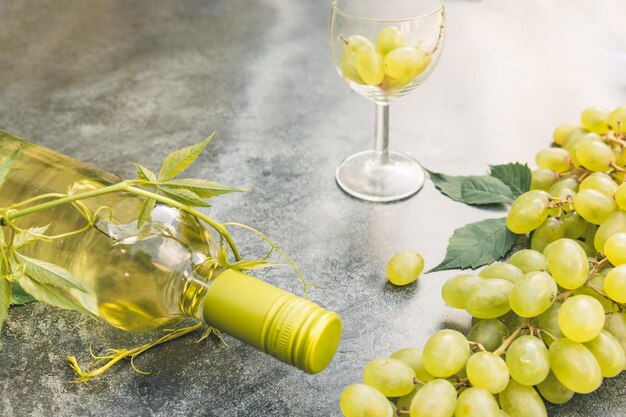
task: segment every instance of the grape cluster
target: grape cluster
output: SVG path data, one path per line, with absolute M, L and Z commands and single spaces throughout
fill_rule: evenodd
M 496 262 L 484 268 L 477 274 L 459 274 L 448 280 L 442 288 L 442 297 L 449 306 L 465 310 L 473 316 L 472 325 L 466 336 L 455 330 L 443 329 L 432 335 L 422 348 L 406 348 L 366 364 L 363 375 L 364 384 L 354 384 L 345 389 L 340 398 L 340 407 L 345 417 L 389 417 L 406 415 L 412 417 L 547 417 L 544 400 L 556 404 L 566 403 L 577 393 L 590 393 L 600 386 L 603 379 L 616 376 L 626 368 L 626 180 L 623 172 L 626 161 L 626 135 L 621 131 L 626 122 L 625 104 L 612 112 L 599 108 L 587 108 L 581 115 L 582 125 L 567 124 L 556 129 L 554 136 L 556 146 L 539 152 L 536 159 L 539 169 L 533 171 L 531 190 L 516 199 L 507 218 L 507 226 L 515 233 L 530 234 L 531 248 L 518 251 L 506 262 Z
M 364 85 L 377 86 L 383 90 L 399 89 L 409 84 L 421 73 L 427 68 L 431 61 L 433 51 L 427 51 L 419 47 L 407 46 L 403 33 L 396 26 L 387 26 L 379 31 L 375 45 L 366 37 L 359 35 L 353 35 L 347 38 L 342 38 L 345 44 L 339 67 L 343 76 L 351 82 Z

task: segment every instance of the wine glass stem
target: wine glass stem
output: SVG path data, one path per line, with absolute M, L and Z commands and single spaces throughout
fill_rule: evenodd
M 374 136 L 374 162 L 378 165 L 384 165 L 388 163 L 389 159 L 389 103 L 375 103 L 375 113 Z

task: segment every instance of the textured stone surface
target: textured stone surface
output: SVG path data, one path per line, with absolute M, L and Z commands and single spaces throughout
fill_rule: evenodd
M 384 267 L 394 252 L 412 248 L 423 253 L 428 269 L 441 261 L 448 238 L 456 227 L 488 217 L 503 216 L 503 212 L 470 208 L 446 199 L 429 182 L 417 196 L 395 204 L 368 204 L 345 196 L 333 182 L 334 168 L 345 156 L 371 146 L 372 105 L 348 89 L 333 69 L 325 43 L 329 2 L 272 0 L 138 1 L 7 0 L 0 2 L 0 128 L 123 175 L 133 175 L 132 160 L 154 168 L 169 151 L 198 141 L 215 129 L 219 135 L 191 169 L 189 174 L 252 189 L 252 193 L 222 197 L 210 211 L 216 219 L 238 221 L 258 227 L 292 254 L 308 278 L 324 288 L 312 291 L 311 299 L 341 314 L 346 329 L 334 363 L 320 375 L 308 376 L 228 337 L 229 346 L 223 350 L 188 337 L 150 351 L 135 363 L 152 375 L 140 375 L 122 363 L 101 378 L 80 386 L 67 383 L 74 377 L 64 358 L 72 353 L 86 364 L 90 342 L 98 353 L 106 348 L 134 346 L 148 337 L 128 334 L 72 313 L 37 304 L 12 309 L 2 333 L 0 356 L 0 416 L 339 416 L 338 398 L 343 386 L 360 381 L 363 364 L 398 348 L 423 344 L 430 333 L 444 325 L 465 329 L 470 318 L 444 305 L 438 293 L 444 280 L 455 272 L 439 272 L 423 276 L 418 284 L 396 289 L 385 283 Z M 532 162 L 536 150 L 549 144 L 552 129 L 561 122 L 575 120 L 583 107 L 596 104 L 614 107 L 626 101 L 626 8 L 622 0 L 596 1 L 514 0 L 460 1 L 448 2 L 448 40 L 439 66 L 425 86 L 392 106 L 392 148 L 406 151 L 431 169 L 449 173 L 481 173 L 489 163 Z M 551 416 L 626 416 L 626 377 L 606 381 L 598 391 L 551 410 Z M 288 269 L 260 274 L 272 283 L 302 294 L 298 281 Z M 251 235 L 237 233 L 246 253 L 259 254 L 260 242 Z

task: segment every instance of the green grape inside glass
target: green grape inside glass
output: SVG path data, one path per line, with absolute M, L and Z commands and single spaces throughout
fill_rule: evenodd
M 334 63 L 339 73 L 352 89 L 375 103 L 374 149 L 357 153 L 345 159 L 336 170 L 336 178 L 340 187 L 350 195 L 366 200 L 382 202 L 402 199 L 412 195 L 421 189 L 424 181 L 424 170 L 416 160 L 405 154 L 389 150 L 389 108 L 390 102 L 412 91 L 424 82 L 435 68 L 443 48 L 445 33 L 445 16 L 443 0 L 333 0 L 329 28 L 329 46 Z

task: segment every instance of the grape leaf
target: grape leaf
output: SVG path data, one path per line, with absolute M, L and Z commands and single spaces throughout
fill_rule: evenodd
M 512 203 L 513 197 L 511 190 L 499 180 L 493 177 L 483 176 L 470 176 L 465 177 L 461 185 L 461 197 L 463 202 L 470 205 L 481 205 L 499 203 Z
M 256 270 L 270 267 L 274 267 L 280 265 L 280 264 L 274 262 L 263 260 L 243 260 L 230 265 L 231 268 L 241 271 L 252 270 Z
M 181 203 L 191 206 L 210 207 L 211 205 L 207 203 L 194 192 L 183 188 L 172 188 L 164 186 L 159 188 L 165 195 Z
M 211 140 L 215 134 L 213 133 L 203 141 L 195 145 L 183 148 L 175 151 L 166 157 L 162 164 L 158 177 L 159 180 L 167 180 L 173 178 L 188 167 L 192 163 Z
M 15 151 L 0 163 L 0 185 L 3 183 L 7 176 L 13 163 L 17 156 L 19 152 L 19 149 L 16 149 Z
M 18 282 L 13 282 L 12 286 L 11 301 L 11 305 L 22 305 L 30 303 L 36 301 L 35 299 L 24 290 Z
M 496 178 L 489 176 L 453 176 L 445 174 L 428 171 L 429 174 L 436 188 L 438 189 L 445 195 L 456 201 L 473 205 L 483 205 L 490 204 L 507 203 L 512 201 L 512 193 L 506 185 Z
M 506 228 L 505 218 L 499 218 L 497 219 L 488 219 L 466 225 L 455 230 L 452 236 L 449 240 L 445 258 L 439 265 L 427 272 L 431 272 L 453 269 L 457 269 L 476 268 L 500 259 L 511 249 L 516 239 L 516 235 Z
M 183 188 L 193 192 L 202 198 L 209 198 L 228 193 L 235 192 L 244 192 L 248 191 L 227 186 L 214 182 L 202 179 L 188 178 L 183 179 L 174 179 L 161 183 L 171 188 Z
M 49 223 L 48 225 L 40 227 L 35 227 L 29 228 L 17 234 L 14 239 L 13 244 L 13 248 L 18 249 L 28 245 L 34 241 L 39 240 L 41 235 L 44 235 L 50 225 Z
M 11 303 L 11 297 L 12 287 L 10 282 L 5 278 L 0 278 L 0 331 L 3 325 L 8 310 Z
M 70 289 L 76 289 L 83 292 L 87 292 L 84 288 L 72 275 L 69 271 L 56 265 L 43 261 L 27 257 L 18 253 L 17 255 L 24 264 L 26 275 L 32 280 L 44 285 L 44 286 L 49 285 Z M 36 298 L 38 298 L 37 295 L 32 293 L 27 287 L 23 288 Z
M 137 163 L 134 163 L 135 166 L 137 171 L 137 178 L 141 180 L 152 182 L 156 182 L 157 181 L 156 174 L 154 173 L 149 169 Z
M 495 165 L 490 165 L 490 175 L 495 178 L 499 179 L 503 183 L 511 190 L 514 198 L 516 198 L 530 189 L 531 181 L 531 171 L 526 164 L 514 163 L 507 163 L 509 164 Z
M 140 213 L 138 217 L 138 222 L 137 224 L 140 228 L 145 222 L 150 220 L 151 213 L 155 206 L 156 200 L 152 198 L 147 198 L 144 202 L 141 207 Z

